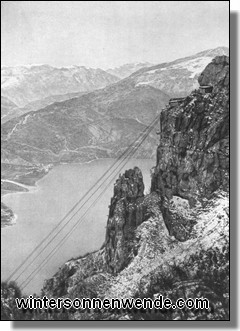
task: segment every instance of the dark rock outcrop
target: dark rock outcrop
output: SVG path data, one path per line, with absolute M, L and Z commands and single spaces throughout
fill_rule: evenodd
M 229 85 L 228 81 L 229 75 L 229 69 L 228 58 L 224 56 L 215 58 L 206 68 L 201 75 L 199 79 L 200 84 L 215 84 L 212 93 L 203 95 L 198 91 L 194 91 L 179 107 L 169 107 L 161 113 L 160 120 L 161 132 L 160 139 L 160 143 L 157 150 L 157 164 L 153 173 L 152 184 L 152 191 L 157 191 L 162 199 L 162 210 L 166 224 L 169 229 L 170 233 L 180 240 L 186 240 L 192 227 L 191 220 L 191 215 L 179 224 L 179 216 L 178 222 L 174 219 L 172 210 L 173 196 L 177 196 L 187 200 L 192 208 L 198 203 L 202 204 L 205 199 L 210 199 L 216 190 L 220 189 L 226 192 L 229 190 Z M 179 231 L 183 227 L 185 231 Z
M 111 273 L 117 273 L 125 267 L 129 262 L 130 258 L 129 253 L 131 250 L 132 241 L 134 236 L 134 231 L 138 225 L 142 223 L 144 219 L 144 205 L 143 201 L 144 191 L 144 187 L 142 174 L 139 168 L 135 167 L 133 170 L 131 169 L 125 172 L 116 182 L 114 186 L 114 195 L 111 200 L 110 209 L 106 232 L 105 249 L 107 268 Z
M 224 87 L 229 88 L 229 58 L 230 57 L 222 55 L 224 56 L 218 56 L 213 59 L 211 63 L 209 63 L 205 69 L 201 74 L 198 79 L 200 86 L 209 85 L 215 86 L 215 90 L 218 87 Z
M 153 310 L 137 311 L 115 311 L 88 312 L 74 311 L 69 314 L 70 319 L 106 319 L 119 320 L 123 319 L 186 320 L 227 320 L 229 315 L 229 246 L 229 209 L 229 164 L 228 160 L 229 136 L 228 128 L 229 120 L 229 106 L 228 102 L 229 88 L 227 81 L 227 59 L 214 61 L 202 76 L 203 84 L 215 84 L 212 93 L 204 95 L 198 91 L 194 91 L 180 106 L 168 107 L 161 115 L 161 127 L 160 142 L 157 152 L 157 164 L 152 174 L 151 193 L 144 196 L 144 186 L 141 172 L 137 167 L 122 174 L 114 185 L 114 194 L 111 200 L 105 242 L 101 249 L 84 257 L 69 261 L 44 285 L 43 294 L 56 296 L 113 298 L 140 297 L 155 297 L 161 294 L 175 300 L 180 297 L 188 298 L 205 297 L 210 300 L 210 310 L 171 310 L 157 312 Z M 212 76 L 211 81 L 205 80 L 207 76 Z M 219 73 L 220 66 L 225 73 Z
M 2 201 L 1 204 L 1 227 L 3 227 L 7 226 L 12 225 L 14 221 L 16 218 L 16 216 L 10 208 L 6 206 Z

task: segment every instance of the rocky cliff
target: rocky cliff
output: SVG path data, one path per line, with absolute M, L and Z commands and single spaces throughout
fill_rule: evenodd
M 198 88 L 198 78 L 201 73 L 205 68 L 215 57 L 224 55 L 228 56 L 229 52 L 228 48 L 224 47 L 218 47 L 218 48 L 206 50 L 196 54 L 167 63 L 163 63 L 149 67 L 143 68 L 132 74 L 129 78 L 133 81 L 138 85 L 149 85 L 159 89 L 172 97 L 187 96 L 194 88 Z
M 200 84 L 214 84 L 213 93 L 203 94 L 198 90 L 194 91 L 178 106 L 169 106 L 161 114 L 160 122 L 161 128 L 160 142 L 157 152 L 157 163 L 152 172 L 152 185 L 150 194 L 144 195 L 144 184 L 140 169 L 136 167 L 120 176 L 114 187 L 114 192 L 109 208 L 105 242 L 100 250 L 69 261 L 50 279 L 45 282 L 42 293 L 51 296 L 116 298 L 137 297 L 155 297 L 161 294 L 175 300 L 180 297 L 188 298 L 201 297 L 209 298 L 210 310 L 175 310 L 155 311 L 151 310 L 139 311 L 109 311 L 87 311 L 73 310 L 68 313 L 69 319 L 121 319 L 198 320 L 227 320 L 229 315 L 229 234 L 228 207 L 229 199 L 228 195 L 229 161 L 228 151 L 229 141 L 228 133 L 229 115 L 228 99 L 229 93 L 227 57 L 218 57 L 208 66 L 199 78 Z
M 14 222 L 16 218 L 16 216 L 10 208 L 6 206 L 2 201 L 1 203 L 1 227 L 3 227 L 14 224 Z
M 124 175 L 119 177 L 114 187 L 114 195 L 111 201 L 108 222 L 106 231 L 105 250 L 105 257 L 108 271 L 114 274 L 116 274 L 124 268 L 129 263 L 129 251 L 131 251 L 132 241 L 134 237 L 134 231 L 138 225 L 139 225 L 143 222 L 144 206 L 143 200 L 144 194 L 144 186 L 142 174 L 139 168 L 136 167 L 132 170 L 126 171 Z
M 178 218 L 172 211 L 172 207 L 175 203 L 174 196 L 187 200 L 191 207 L 201 204 L 210 199 L 217 190 L 229 191 L 229 62 L 226 56 L 217 57 L 208 65 L 199 78 L 200 85 L 212 84 L 213 88 L 213 93 L 202 94 L 198 89 L 193 92 L 177 107 L 168 107 L 161 113 L 160 120 L 160 143 L 157 150 L 157 165 L 153 172 L 152 187 L 152 191 L 157 191 L 161 197 L 161 207 L 167 225 L 171 233 L 184 240 L 188 235 L 191 225 L 190 218 L 185 225 L 181 224 L 181 232 L 177 223 Z
M 212 61 L 205 69 L 201 74 L 198 79 L 200 86 L 205 85 L 213 85 L 215 91 L 221 87 L 223 87 L 229 89 L 229 57 L 227 56 L 216 56 Z

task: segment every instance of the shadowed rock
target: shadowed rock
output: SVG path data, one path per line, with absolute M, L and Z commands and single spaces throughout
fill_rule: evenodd
M 229 89 L 229 58 L 230 57 L 222 55 L 224 56 L 218 56 L 213 59 L 211 63 L 209 63 L 205 69 L 201 74 L 198 79 L 200 86 L 207 85 L 228 87 Z
M 199 79 L 200 85 L 213 84 L 213 92 L 204 96 L 198 91 L 193 92 L 180 106 L 162 111 L 160 118 L 161 128 L 160 143 L 157 150 L 157 163 L 152 180 L 152 191 L 157 191 L 162 199 L 162 210 L 166 224 L 171 234 L 175 236 L 178 240 L 186 240 L 193 225 L 189 223 L 193 216 L 189 215 L 180 221 L 180 217 L 174 217 L 179 213 L 177 209 L 173 212 L 172 204 L 174 204 L 173 196 L 177 196 L 188 201 L 191 208 L 198 203 L 202 203 L 204 199 L 210 199 L 216 190 L 221 189 L 227 192 L 229 189 L 229 84 L 228 80 L 229 76 L 229 62 L 227 56 L 221 56 L 215 58 L 206 68 L 201 75 Z M 186 229 L 180 231 L 180 226 Z
M 132 243 L 133 236 L 133 232 L 138 225 L 142 223 L 144 211 L 142 201 L 143 203 L 144 190 L 143 177 L 140 168 L 136 167 L 133 169 L 127 170 L 121 177 L 120 175 L 114 186 L 114 195 L 111 201 L 108 222 L 107 224 L 105 245 L 106 253 L 106 260 L 109 271 L 115 273 L 120 271 L 123 267 L 127 265 L 130 259 L 129 255 L 130 247 Z

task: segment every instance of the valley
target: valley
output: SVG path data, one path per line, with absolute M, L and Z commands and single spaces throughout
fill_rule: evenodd
M 191 274 L 192 258 L 203 264 L 203 268 L 208 268 L 208 250 L 214 253 L 221 262 L 220 277 L 226 277 L 228 263 L 225 257 L 228 243 L 228 114 L 229 62 L 226 56 L 218 56 L 202 72 L 193 65 L 207 63 L 206 59 L 200 61 L 190 58 L 192 79 L 198 78 L 198 85 L 213 85 L 212 92 L 205 95 L 198 89 L 194 90 L 178 104 L 173 106 L 169 101 L 170 97 L 182 94 L 171 90 L 171 83 L 164 83 L 169 95 L 159 89 L 159 68 L 155 69 L 144 68 L 128 77 L 106 87 L 86 93 L 63 96 L 44 99 L 42 104 L 54 101 L 42 109 L 37 109 L 15 116 L 10 117 L 15 108 L 11 103 L 5 102 L 12 110 L 5 114 L 10 118 L 3 122 L 1 132 L 2 152 L 1 209 L 2 245 L 2 279 L 7 279 L 12 273 L 41 242 L 46 236 L 57 228 L 68 212 L 98 180 L 101 176 L 146 128 L 155 119 L 161 119 L 153 125 L 143 144 L 122 169 L 123 175 L 116 172 L 112 176 L 114 188 L 106 183 L 105 191 L 93 202 L 89 199 L 78 212 L 77 219 L 70 218 L 56 235 L 57 241 L 51 240 L 15 278 L 24 295 L 31 293 L 52 295 L 90 296 L 93 291 L 99 297 L 147 295 L 155 281 L 155 277 L 162 278 L 162 269 L 167 280 L 174 274 L 182 287 L 184 281 L 192 294 L 200 288 L 203 293 L 215 295 L 216 306 L 220 303 L 225 309 L 216 311 L 214 316 L 222 318 L 227 314 L 228 299 L 221 300 L 216 294 L 218 289 L 211 280 L 210 289 L 201 285 L 198 280 L 198 268 Z M 162 64 L 160 71 L 168 71 L 167 77 L 171 80 L 170 70 L 182 70 L 182 59 L 173 63 L 166 68 Z M 156 72 L 156 81 L 139 82 L 140 77 L 150 77 Z M 183 75 L 179 82 L 180 86 L 188 86 Z M 106 319 L 119 319 L 118 314 L 107 315 Z M 70 318 L 85 319 L 74 312 Z M 203 260 L 198 255 L 199 241 Z M 142 281 L 146 283 L 145 290 L 140 287 Z M 229 291 L 224 283 L 224 296 Z M 166 288 L 174 295 L 175 288 Z M 94 313 L 86 316 L 96 319 Z M 173 259 L 177 269 L 170 264 Z M 127 319 L 135 318 L 130 314 Z M 55 102 L 60 97 L 63 101 Z
M 116 158 L 143 132 L 146 127 L 166 106 L 171 96 L 184 95 L 198 85 L 197 79 L 204 65 L 208 63 L 217 54 L 223 54 L 229 51 L 225 48 L 219 48 L 202 52 L 195 55 L 168 63 L 153 66 L 149 63 L 123 66 L 119 70 L 118 78 L 114 78 L 113 72 L 107 73 L 96 71 L 89 72 L 86 68 L 75 66 L 59 69 L 48 66 L 33 66 L 14 68 L 2 67 L 2 93 L 8 97 L 2 96 L 1 154 L 2 170 L 1 195 L 26 190 L 17 183 L 34 186 L 36 182 L 48 173 L 50 169 L 61 164 L 84 163 L 99 159 Z M 144 159 L 155 158 L 155 148 L 158 142 L 157 126 L 149 136 L 140 150 L 136 152 L 135 157 Z M 24 90 L 24 95 L 30 99 L 18 99 L 17 103 L 25 106 L 21 108 L 7 98 L 13 94 L 17 98 L 19 90 Z M 28 81 L 33 83 L 33 78 L 41 75 L 45 77 L 41 84 L 47 83 L 42 93 L 38 94 L 40 81 L 36 79 L 33 85 L 28 86 Z M 91 85 L 77 86 L 76 79 L 81 76 L 81 82 L 85 80 Z M 103 85 L 111 85 L 92 91 L 87 91 Z M 121 80 L 127 73 L 131 75 Z M 65 94 L 55 94 L 64 90 Z M 12 217 L 10 212 L 9 217 L 10 225 Z M 7 223 L 5 213 L 4 227 Z M 10 184 L 7 180 L 16 182 Z M 46 88 L 52 85 L 51 89 Z M 176 90 L 179 85 L 180 90 Z
M 79 66 L 75 66 L 63 68 L 56 68 L 46 65 L 39 65 L 15 67 L 10 68 L 2 67 L 2 77 L 1 86 L 2 96 L 1 115 L 2 123 L 31 111 L 35 111 L 43 108 L 55 102 L 60 102 L 74 98 L 89 93 L 94 90 L 103 88 L 125 79 L 124 84 L 133 86 L 146 85 L 154 87 L 161 90 L 171 97 L 185 96 L 198 86 L 198 77 L 207 64 L 217 55 L 228 55 L 229 51 L 227 47 L 218 47 L 218 48 L 207 50 L 188 57 L 182 58 L 170 62 L 155 65 L 150 63 L 133 63 L 127 64 L 114 68 L 110 68 L 105 71 L 99 69 L 95 70 Z
M 102 88 L 119 80 L 120 79 L 100 69 L 95 69 L 74 65 L 73 66 L 57 68 L 46 64 L 47 65 L 33 65 L 9 67 L 5 66 L 1 66 L 1 87 L 2 95 L 10 100 L 20 107 L 22 107 L 31 102 L 55 95 L 78 92 L 87 92 L 95 89 Z
M 229 58 L 229 28 L 233 32 L 232 4 L 223 1 L 1 1 L 1 257 L 1 321 L 13 323 L 14 328 L 30 326 L 24 321 L 32 321 L 37 328 L 44 321 L 59 321 L 58 326 L 65 328 L 79 321 L 110 322 L 109 327 L 114 329 L 115 321 L 138 321 L 144 328 L 149 326 L 141 321 L 152 321 L 161 328 L 168 322 L 190 321 L 190 328 L 201 327 L 201 321 L 216 321 L 218 328 L 236 324 L 237 315 L 230 289 L 230 269 L 230 98 L 230 65 L 237 68 L 237 53 Z

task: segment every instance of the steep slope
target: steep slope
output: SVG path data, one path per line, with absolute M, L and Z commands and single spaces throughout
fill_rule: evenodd
M 15 216 L 11 209 L 5 205 L 5 204 L 1 202 L 1 227 L 8 226 L 13 224 L 15 220 Z
M 189 57 L 178 59 L 171 62 L 154 65 L 147 62 L 127 64 L 113 69 L 108 69 L 107 72 L 99 69 L 87 69 L 84 67 L 75 66 L 63 68 L 56 68 L 46 65 L 14 67 L 2 67 L 2 94 L 11 98 L 20 106 L 3 119 L 3 122 L 31 111 L 35 111 L 45 107 L 55 102 L 59 102 L 80 96 L 85 93 L 111 84 L 125 78 L 125 84 L 129 84 L 133 86 L 140 85 L 149 85 L 159 89 L 167 94 L 171 96 L 184 96 L 190 93 L 193 89 L 198 87 L 197 79 L 199 75 L 208 63 L 217 55 L 228 55 L 228 48 L 224 47 L 218 47 L 218 48 L 201 52 Z
M 1 137 L 2 178 L 26 184 L 32 185 L 40 178 L 46 174 L 53 165 L 69 162 L 86 162 L 101 158 L 116 158 L 145 130 L 169 99 L 166 94 L 150 86 L 142 87 L 134 87 L 128 82 L 119 82 L 103 89 L 61 102 L 56 102 L 38 111 L 32 111 L 9 120 L 2 124 Z M 136 152 L 135 157 L 151 158 L 155 155 L 153 147 L 157 145 L 157 137 L 154 130 L 145 141 L 141 149 Z
M 194 92 L 186 98 L 184 102 L 181 106 L 168 109 L 162 112 L 160 118 L 161 127 L 160 144 L 157 151 L 157 165 L 153 173 L 152 190 L 158 192 L 162 197 L 162 211 L 165 216 L 166 223 L 172 233 L 177 235 L 179 240 L 187 238 L 192 227 L 188 222 L 180 225 L 181 231 L 176 220 L 177 214 L 171 210 L 172 196 L 178 196 L 183 199 L 187 199 L 193 208 L 199 201 L 203 204 L 206 199 L 210 199 L 215 191 L 219 189 L 229 193 L 229 62 L 226 56 L 221 57 L 216 57 L 206 68 L 199 78 L 199 83 L 212 83 L 214 87 L 212 93 L 203 95 L 198 91 Z
M 209 64 L 214 57 L 222 55 L 228 55 L 229 51 L 227 47 L 217 47 L 219 48 L 204 51 L 191 56 L 173 61 L 174 62 L 165 63 L 142 69 L 132 75 L 131 78 L 135 83 L 137 85 L 149 85 L 159 89 L 173 97 L 184 96 L 188 95 L 194 88 L 198 88 L 198 78 L 200 74 L 206 66 L 208 64 Z
M 145 63 L 133 63 L 125 64 L 119 67 L 109 69 L 105 70 L 109 73 L 122 79 L 127 77 L 131 75 L 133 73 L 143 68 L 150 67 L 154 65 L 148 62 L 143 62 Z
M 75 97 L 78 97 L 88 92 L 77 92 L 75 93 L 70 93 L 57 95 L 53 95 L 39 100 L 33 101 L 25 105 L 24 107 L 20 108 L 16 106 L 12 110 L 5 114 L 5 116 L 2 116 L 1 122 L 4 123 L 12 119 L 20 116 L 31 111 L 34 111 L 47 107 L 47 106 L 56 102 L 60 102 L 71 99 Z M 5 99 L 7 98 L 3 97 L 1 97 Z
M 228 77 L 229 71 L 228 58 L 223 56 L 217 58 L 208 65 L 199 79 L 200 84 L 211 81 L 214 86 L 212 93 L 203 95 L 199 89 L 190 94 L 181 105 L 168 108 L 161 113 L 161 136 L 157 154 L 157 163 L 152 173 L 152 184 L 151 193 L 145 196 L 143 194 L 144 185 L 140 169 L 136 167 L 120 176 L 114 187 L 114 194 L 111 201 L 104 245 L 99 251 L 69 261 L 50 279 L 45 282 L 42 293 L 44 295 L 58 297 L 66 296 L 71 298 L 94 297 L 106 298 L 147 297 L 156 298 L 161 294 L 174 301 L 180 297 L 186 298 L 204 297 L 210 301 L 210 309 L 197 309 L 133 310 L 109 310 L 93 311 L 71 310 L 68 314 L 69 319 L 118 319 L 201 320 L 227 320 L 229 316 L 229 170 L 229 134 L 228 130 L 229 118 L 229 86 Z
M 69 93 L 91 91 L 97 89 L 102 88 L 119 80 L 120 79 L 100 69 L 94 69 L 81 66 L 76 66 L 57 68 L 47 65 L 33 65 L 31 66 L 5 67 L 1 67 L 1 87 L 2 95 L 10 99 L 20 107 L 24 107 L 27 103 L 54 95 L 64 94 Z
M 132 87 L 128 84 L 121 83 L 64 102 L 52 104 L 44 109 L 34 112 L 30 112 L 18 118 L 9 121 L 2 126 L 2 163 L 17 163 L 44 164 L 77 161 L 81 162 L 103 157 L 115 157 L 136 138 L 155 117 L 168 100 L 168 96 L 160 91 L 151 87 Z M 154 151 L 148 147 L 153 146 L 156 141 L 155 131 L 146 142 L 145 147 L 138 156 L 151 157 Z
M 79 97 L 84 94 L 89 93 L 87 92 L 74 92 L 76 93 L 71 93 L 56 95 L 52 95 L 48 97 L 33 101 L 29 103 L 22 108 L 21 109 L 21 115 L 28 112 L 37 110 L 42 109 L 56 102 L 60 102 L 68 100 L 74 98 Z
M 17 105 L 12 102 L 12 101 L 7 98 L 3 96 L 1 96 L 1 123 L 2 123 L 8 119 L 6 118 L 10 118 L 11 114 L 16 113 L 17 113 L 19 109 L 18 109 Z

